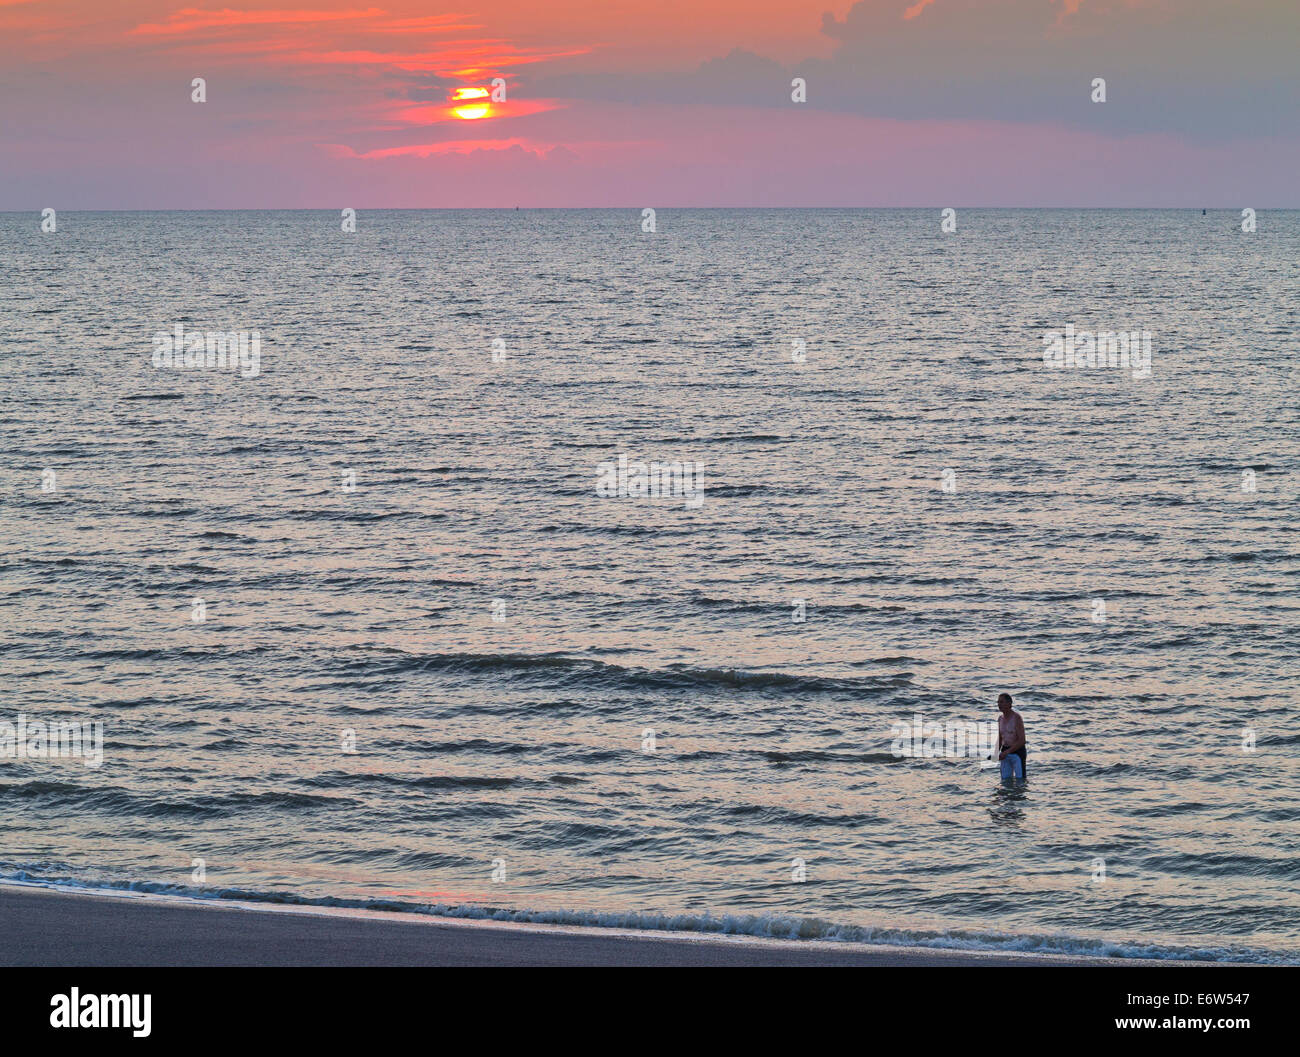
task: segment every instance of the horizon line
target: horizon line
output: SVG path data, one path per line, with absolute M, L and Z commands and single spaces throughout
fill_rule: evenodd
M 0 209 L 0 215 L 39 213 L 46 208 L 56 208 L 59 212 L 78 213 L 257 212 L 336 212 L 344 208 L 373 212 L 426 212 L 621 211 L 638 211 L 652 207 L 642 204 L 610 206 L 278 206 L 169 207 L 151 208 L 127 207 L 41 207 Z M 1092 205 L 952 205 L 881 206 L 877 205 L 828 205 L 806 206 L 797 205 L 733 206 L 701 205 L 653 205 L 654 210 L 777 211 L 903 211 L 957 209 L 993 211 L 1147 211 L 1194 212 L 1201 210 L 1239 212 L 1245 208 L 1285 212 L 1300 211 L 1300 206 L 1256 205 L 1148 206 Z

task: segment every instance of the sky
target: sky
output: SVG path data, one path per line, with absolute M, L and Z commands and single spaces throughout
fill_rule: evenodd
M 1086 206 L 1272 208 L 1300 206 L 1300 2 L 1292 0 L 675 0 L 197 0 L 0 0 L 0 210 L 242 208 L 837 206 Z M 481 106 L 495 79 L 506 98 Z M 193 79 L 203 78 L 205 101 L 194 102 Z M 1105 102 L 1094 102 L 1096 78 L 1105 80 Z

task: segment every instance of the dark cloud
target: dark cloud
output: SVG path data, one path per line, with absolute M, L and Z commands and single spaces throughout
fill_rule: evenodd
M 789 76 L 777 61 L 735 48 L 728 55 L 708 60 L 694 70 L 639 73 L 577 73 L 564 75 L 524 74 L 520 84 L 531 94 L 544 98 L 564 98 L 623 103 L 773 105 L 790 100 Z
M 813 58 L 788 66 L 740 49 L 690 70 L 649 73 L 585 73 L 551 77 L 536 72 L 521 85 L 536 95 L 626 103 L 707 103 L 766 107 L 790 105 L 790 80 L 799 75 L 808 81 L 808 106 L 884 118 L 1058 123 L 1113 134 L 1167 132 L 1204 140 L 1300 132 L 1300 77 L 1296 76 L 1295 43 L 1300 37 L 1300 4 L 1252 0 L 1180 0 L 1176 5 L 1168 0 L 929 0 L 868 1 L 854 4 L 841 20 L 829 12 L 822 16 L 822 32 L 837 43 L 830 59 Z M 1090 101 L 1094 77 L 1107 80 L 1107 103 Z

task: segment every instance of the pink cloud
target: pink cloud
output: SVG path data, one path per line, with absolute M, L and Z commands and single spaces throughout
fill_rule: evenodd
M 358 152 L 344 145 L 326 144 L 321 146 L 333 157 L 371 160 L 404 157 L 415 157 L 424 158 L 436 155 L 451 154 L 466 154 L 477 151 L 503 151 L 520 148 L 539 157 L 552 149 L 555 144 L 539 144 L 521 137 L 497 140 L 457 140 L 423 144 L 416 144 Z

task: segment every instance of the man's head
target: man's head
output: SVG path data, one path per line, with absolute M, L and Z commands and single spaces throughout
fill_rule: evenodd
M 1009 714 L 1012 710 L 1013 701 L 1010 695 L 1002 692 L 997 699 L 997 705 L 1001 712 L 1005 715 Z

